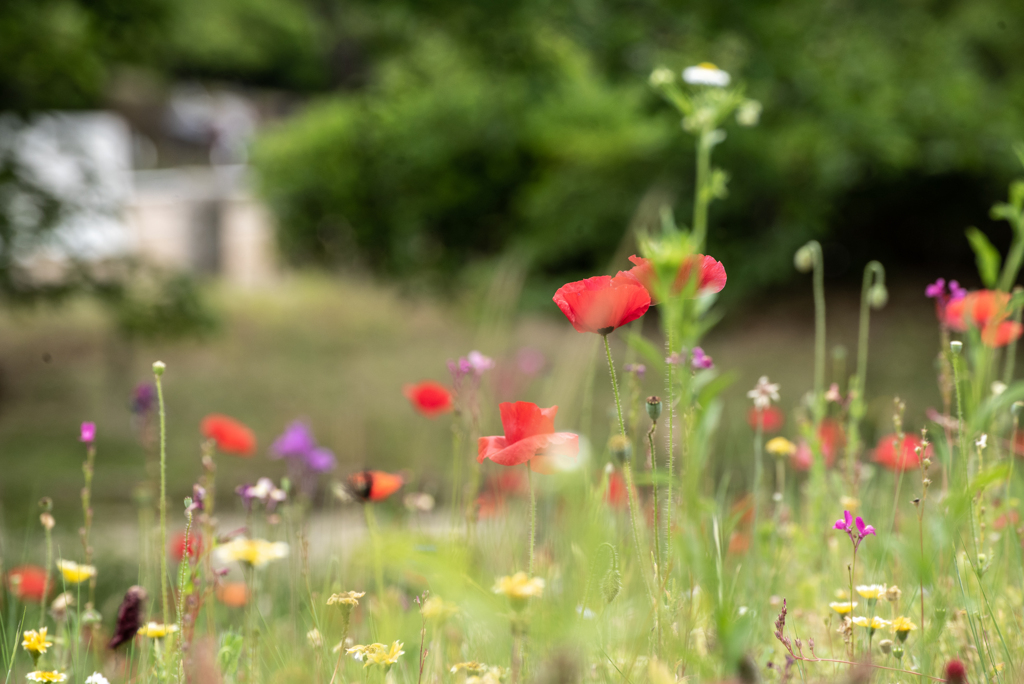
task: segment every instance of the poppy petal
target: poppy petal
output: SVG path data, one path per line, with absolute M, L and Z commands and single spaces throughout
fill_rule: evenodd
M 521 402 L 503 402 L 499 406 L 505 437 L 510 444 L 532 436 L 543 434 L 550 434 L 554 432 L 554 420 L 558 410 L 558 405 L 548 408 L 540 408 L 536 403 L 519 401 Z

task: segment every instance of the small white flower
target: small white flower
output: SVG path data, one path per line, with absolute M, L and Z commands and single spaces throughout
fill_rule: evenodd
M 95 672 L 85 680 L 85 684 L 109 684 L 109 682 L 100 672 Z
M 750 390 L 747 394 L 748 398 L 752 399 L 755 407 L 760 410 L 768 409 L 773 401 L 777 402 L 781 399 L 778 392 L 779 388 L 779 383 L 770 383 L 767 376 L 761 376 L 758 381 L 754 389 Z
M 688 83 L 696 85 L 704 85 L 720 87 L 726 86 L 730 83 L 731 79 L 730 75 L 713 64 L 708 62 L 704 62 L 694 66 L 688 67 L 682 71 L 683 80 Z
M 987 434 L 982 433 L 976 441 L 976 446 L 980 449 L 985 449 L 987 446 Z
M 1007 388 L 1006 384 L 1000 381 L 994 381 L 991 385 L 991 391 L 994 396 L 998 396 L 1002 394 Z

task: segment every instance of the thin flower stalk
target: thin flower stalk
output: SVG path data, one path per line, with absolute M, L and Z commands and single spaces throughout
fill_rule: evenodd
M 158 361 L 153 364 L 153 368 L 158 401 L 160 434 L 159 446 L 160 450 L 160 494 L 159 507 L 161 538 L 161 600 L 163 624 L 169 624 L 169 601 L 168 560 L 166 550 L 168 548 L 167 539 L 166 475 L 166 412 L 161 380 L 165 369 L 165 363 Z
M 527 471 L 530 501 L 530 519 L 528 567 L 528 573 L 530 577 L 534 577 L 535 544 L 536 542 L 536 524 L 537 508 L 535 491 L 532 476 L 532 469 L 528 461 L 525 465 Z

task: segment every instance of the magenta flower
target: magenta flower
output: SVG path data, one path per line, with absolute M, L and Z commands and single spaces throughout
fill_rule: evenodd
M 702 348 L 698 346 L 695 346 L 692 351 L 691 358 L 691 366 L 695 369 L 708 369 L 713 367 L 713 362 L 712 357 L 706 355 Z
M 481 375 L 487 371 L 494 369 L 495 363 L 493 359 L 484 355 L 480 351 L 473 350 L 467 355 L 466 360 L 472 371 L 477 375 Z
M 95 441 L 96 431 L 96 424 L 93 422 L 84 422 L 81 424 L 80 437 L 80 441 L 84 443 L 91 444 Z
M 939 298 L 944 296 L 945 292 L 945 278 L 938 278 L 935 282 L 927 286 L 925 292 L 927 298 Z
M 844 513 L 844 518 L 837 520 L 834 525 L 833 529 L 845 531 L 853 543 L 855 551 L 866 536 L 871 535 L 877 535 L 874 526 L 865 524 L 863 517 L 857 516 L 856 520 L 847 509 Z

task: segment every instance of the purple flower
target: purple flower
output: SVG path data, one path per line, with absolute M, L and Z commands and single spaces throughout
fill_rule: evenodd
M 306 458 L 309 452 L 316 448 L 316 443 L 311 431 L 307 424 L 301 421 L 293 421 L 269 448 L 272 458 Z
M 950 301 L 961 299 L 965 297 L 967 293 L 967 290 L 959 285 L 958 281 L 952 279 L 949 283 Z
M 865 524 L 864 520 L 858 515 L 855 520 L 849 510 L 844 511 L 844 517 L 834 522 L 833 529 L 840 530 L 846 532 L 854 546 L 855 553 L 864 538 L 869 535 L 877 535 L 874 527 L 870 525 Z
M 332 470 L 336 464 L 335 456 L 331 450 L 321 447 L 317 447 L 306 453 L 304 457 L 306 464 L 312 472 L 323 473 Z
M 624 369 L 626 372 L 630 372 L 636 375 L 637 379 L 641 379 L 645 376 L 646 368 L 644 364 L 625 364 Z
M 133 389 L 131 404 L 131 410 L 134 414 L 143 415 L 149 412 L 153 408 L 156 397 L 156 391 L 154 385 L 150 383 L 141 383 Z
M 927 298 L 940 298 L 944 296 L 945 292 L 945 278 L 938 278 L 935 282 L 927 286 L 925 292 Z
M 193 494 L 191 498 L 191 504 L 186 508 L 186 512 L 202 512 L 204 509 L 206 494 L 206 489 L 196 483 L 193 487 Z
M 91 444 L 94 442 L 96 434 L 96 424 L 93 422 L 84 422 L 81 424 L 80 435 L 80 441 L 84 443 Z
M 708 369 L 713 367 L 713 362 L 712 357 L 706 355 L 702 348 L 696 345 L 692 350 L 691 365 L 694 369 Z
M 487 371 L 491 370 L 495 367 L 495 363 L 493 359 L 484 355 L 480 351 L 472 350 L 467 356 L 466 361 L 471 369 L 476 375 L 480 376 Z M 463 361 L 460 358 L 460 363 Z

